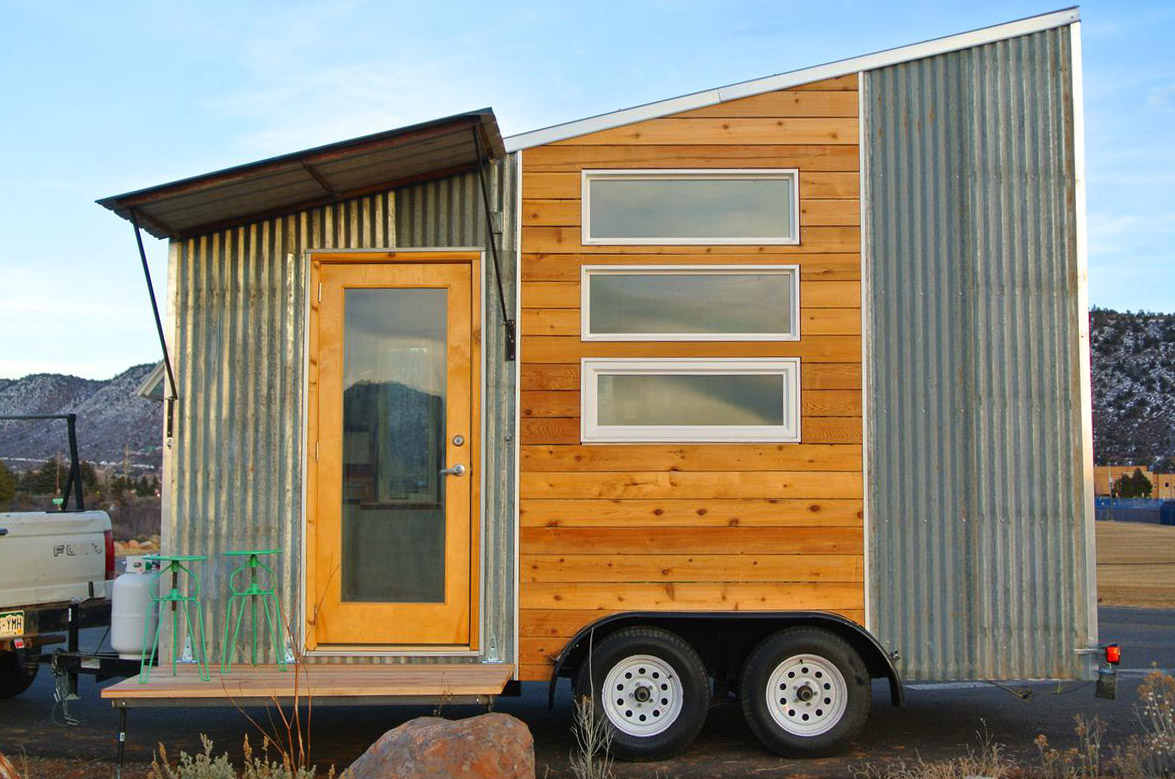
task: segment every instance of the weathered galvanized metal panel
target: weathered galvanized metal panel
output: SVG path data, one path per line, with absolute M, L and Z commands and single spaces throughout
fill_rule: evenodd
M 172 300 L 173 344 L 179 389 L 164 534 L 165 550 L 210 556 L 198 569 L 204 589 L 203 612 L 211 656 L 220 658 L 230 566 L 221 553 L 237 548 L 275 548 L 282 551 L 275 564 L 285 622 L 297 630 L 301 591 L 304 364 L 305 357 L 307 250 L 409 246 L 485 246 L 484 222 L 474 218 L 466 231 L 450 233 L 451 241 L 423 241 L 410 232 L 407 241 L 397 236 L 397 203 L 409 195 L 389 191 L 175 243 L 175 292 Z M 486 620 L 485 655 L 489 660 L 512 661 L 512 569 L 508 558 L 487 547 L 486 602 L 492 612 Z M 503 456 L 511 457 L 512 445 L 499 440 L 513 433 L 513 392 L 499 393 L 492 384 L 513 385 L 513 365 L 501 361 L 497 327 L 487 326 L 488 396 L 510 401 L 488 406 L 486 473 L 497 473 Z M 422 218 L 460 225 L 481 202 L 475 175 L 459 177 L 460 196 L 430 200 L 431 210 Z M 487 481 L 487 542 L 500 546 L 513 530 L 513 500 L 498 479 Z M 405 662 L 404 657 L 315 657 L 319 662 Z M 411 188 L 410 193 L 444 190 L 450 184 L 442 180 Z M 485 305 L 488 318 L 497 304 L 495 288 L 487 284 Z M 514 268 L 512 249 L 506 247 L 503 267 Z M 467 662 L 468 658 L 436 657 L 433 662 Z M 496 196 L 513 214 L 513 198 Z
M 901 652 L 901 672 L 912 679 L 992 679 L 1087 676 L 1093 665 L 1083 650 L 1097 633 L 1090 619 L 1093 575 L 1088 566 L 1086 531 L 1093 508 L 1085 500 L 1081 395 L 1079 281 L 1075 195 L 1075 136 L 1070 29 L 1060 28 L 869 72 L 865 78 L 864 162 L 867 331 L 867 457 L 870 626 L 887 647 Z
M 396 192 L 396 231 L 400 246 L 485 246 L 483 351 L 486 370 L 483 398 L 486 405 L 483 466 L 483 574 L 482 607 L 486 632 L 484 650 L 487 660 L 514 661 L 515 533 L 515 362 L 506 362 L 505 330 L 493 258 L 487 243 L 484 204 L 476 172 L 404 188 Z M 513 317 L 516 295 L 516 250 L 517 172 L 512 155 L 487 170 L 487 182 L 499 252 L 498 261 L 506 311 Z

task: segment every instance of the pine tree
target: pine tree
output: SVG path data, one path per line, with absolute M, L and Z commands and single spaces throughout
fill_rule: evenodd
M 15 497 L 17 484 L 17 478 L 9 468 L 2 462 L 0 462 L 0 510 L 6 508 Z
M 1142 473 L 1140 469 L 1136 469 L 1131 479 L 1133 490 L 1135 494 L 1134 496 L 1140 498 L 1150 498 L 1153 491 L 1153 483 Z

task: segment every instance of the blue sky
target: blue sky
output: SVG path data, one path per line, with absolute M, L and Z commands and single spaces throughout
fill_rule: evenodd
M 1054 10 L 1060 2 L 811 2 L 736 0 L 512 3 L 345 0 L 334 2 L 57 2 L 0 0 L 0 74 L 5 92 L 0 110 L 0 377 L 13 378 L 36 372 L 66 372 L 99 379 L 160 356 L 129 224 L 94 204 L 94 199 L 285 152 L 490 105 L 505 134 Z M 1175 312 L 1175 48 L 1175 7 L 1167 2 L 1096 1 L 1082 6 L 1087 138 L 1091 302 L 1101 306 Z M 157 288 L 165 288 L 165 243 L 147 238 Z

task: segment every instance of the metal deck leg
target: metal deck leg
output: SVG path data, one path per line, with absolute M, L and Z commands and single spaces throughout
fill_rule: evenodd
M 126 726 L 128 709 L 124 706 L 119 706 L 119 726 L 118 739 L 116 749 L 116 766 L 115 775 L 116 779 L 121 779 L 124 758 L 126 739 Z

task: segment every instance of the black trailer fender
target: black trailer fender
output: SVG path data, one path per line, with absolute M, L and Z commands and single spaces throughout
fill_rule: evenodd
M 553 709 L 557 682 L 560 677 L 573 675 L 584 655 L 588 653 L 595 642 L 620 629 L 636 625 L 659 627 L 676 633 L 698 650 L 712 674 L 721 662 L 729 662 L 731 657 L 722 657 L 731 646 L 738 663 L 753 646 L 768 635 L 787 627 L 806 626 L 826 629 L 849 642 L 862 658 L 872 678 L 888 679 L 892 706 L 904 706 L 904 694 L 899 673 L 895 666 L 898 652 L 887 652 L 875 636 L 859 625 L 839 615 L 820 611 L 796 612 L 627 612 L 609 615 L 584 627 L 568 642 L 554 659 L 554 666 L 549 684 L 548 705 Z

